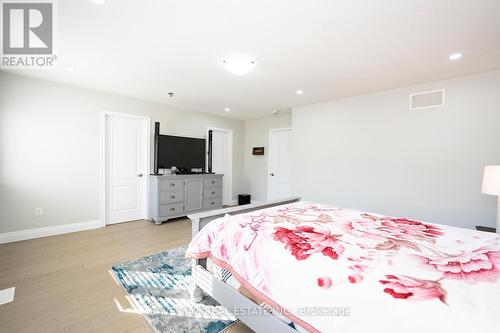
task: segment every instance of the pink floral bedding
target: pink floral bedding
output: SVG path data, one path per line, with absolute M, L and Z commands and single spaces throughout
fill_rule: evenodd
M 211 222 L 192 240 L 186 255 L 192 258 L 211 258 L 216 264 L 229 270 L 251 293 L 271 306 L 284 312 L 285 316 L 309 332 L 449 332 L 500 332 L 500 240 L 499 235 L 351 210 L 301 202 L 234 216 L 228 216 Z

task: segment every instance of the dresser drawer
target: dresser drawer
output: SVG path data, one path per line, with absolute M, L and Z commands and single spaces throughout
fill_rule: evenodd
M 160 217 L 164 217 L 178 214 L 183 212 L 184 211 L 183 204 L 181 203 L 177 203 L 175 204 L 161 204 L 159 207 L 159 215 Z
M 159 185 L 160 191 L 183 191 L 184 185 L 184 180 L 160 180 L 160 184 Z
M 222 197 L 222 188 L 218 187 L 209 187 L 204 189 L 203 196 L 204 199 L 211 198 L 217 198 Z
M 159 193 L 159 202 L 160 204 L 169 203 L 182 203 L 184 200 L 184 193 L 183 191 L 169 192 L 164 191 Z
M 207 178 L 209 179 L 204 179 L 203 182 L 204 188 L 211 187 L 221 187 L 222 185 L 222 179 L 220 178 Z
M 203 209 L 214 208 L 221 208 L 222 206 L 222 199 L 220 198 L 214 198 L 212 199 L 204 199 L 203 202 Z

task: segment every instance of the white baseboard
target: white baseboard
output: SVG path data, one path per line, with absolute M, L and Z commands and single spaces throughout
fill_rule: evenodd
M 13 242 L 31 239 L 43 237 L 63 234 L 86 230 L 95 229 L 102 227 L 102 220 L 92 220 L 94 221 L 89 221 L 77 223 L 60 225 L 45 227 L 23 230 L 11 232 L 0 234 L 0 244 L 8 243 Z

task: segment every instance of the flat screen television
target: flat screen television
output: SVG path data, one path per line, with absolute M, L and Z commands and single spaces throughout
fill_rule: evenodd
M 180 169 L 189 169 L 198 168 L 205 169 L 206 146 L 205 139 L 192 138 L 166 135 L 159 135 L 158 144 L 158 168 L 170 168 L 174 166 Z

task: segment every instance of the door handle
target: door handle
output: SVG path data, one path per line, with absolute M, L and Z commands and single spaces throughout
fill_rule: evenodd
M 143 177 L 143 174 L 141 173 L 136 176 L 140 177 Z

